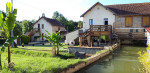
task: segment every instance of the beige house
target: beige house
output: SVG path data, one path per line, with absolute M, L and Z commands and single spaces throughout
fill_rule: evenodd
M 112 27 L 112 34 L 117 34 L 120 39 L 131 39 L 129 38 L 136 40 L 140 40 L 145 39 L 145 27 L 150 25 L 150 3 L 141 3 L 125 4 L 109 5 L 102 5 L 102 4 L 98 2 L 95 4 L 84 13 L 80 16 L 83 17 L 83 30 L 85 31 L 89 29 L 90 27 L 90 25 L 111 25 Z
M 47 34 L 45 30 L 47 30 L 50 34 L 55 33 L 57 33 L 59 30 L 61 34 L 65 35 L 67 31 L 66 30 L 60 22 L 54 19 L 48 18 L 44 16 L 43 16 L 37 20 L 33 25 L 33 30 L 28 34 L 31 38 L 31 41 L 45 41 L 46 39 L 44 37 L 45 34 Z

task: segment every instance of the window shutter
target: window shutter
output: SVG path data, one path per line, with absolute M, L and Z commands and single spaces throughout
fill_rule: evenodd
M 125 23 L 126 27 L 131 27 L 132 25 L 132 17 L 126 17 L 126 19 Z
M 149 24 L 149 16 L 143 16 L 143 26 L 148 26 Z

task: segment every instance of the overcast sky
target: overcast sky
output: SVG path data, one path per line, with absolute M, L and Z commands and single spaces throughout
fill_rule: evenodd
M 41 13 L 45 13 L 46 17 L 47 17 L 51 18 L 54 12 L 57 11 L 61 13 L 70 20 L 73 20 L 78 21 L 83 19 L 79 17 L 81 16 L 79 15 L 81 15 L 94 4 L 97 2 L 99 2 L 103 4 L 104 5 L 118 4 L 133 3 L 150 2 L 150 0 L 13 0 L 14 4 L 14 8 L 17 8 L 18 9 L 17 20 L 28 20 L 37 19 L 43 14 Z M 0 0 L 0 10 L 1 10 L 5 11 L 6 9 L 6 2 L 10 2 L 12 0 Z

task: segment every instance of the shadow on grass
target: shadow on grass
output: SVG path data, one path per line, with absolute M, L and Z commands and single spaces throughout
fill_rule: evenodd
M 52 51 L 50 50 L 40 50 L 34 49 L 22 48 L 18 48 L 21 49 L 28 50 L 39 51 Z
M 55 57 L 58 57 L 62 59 L 68 59 L 76 57 L 75 56 L 75 55 L 67 53 L 63 54 L 60 54 Z

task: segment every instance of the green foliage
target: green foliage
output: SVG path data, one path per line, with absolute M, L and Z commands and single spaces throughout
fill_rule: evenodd
M 32 21 L 31 21 L 26 20 L 22 21 L 21 25 L 22 23 L 22 33 L 25 34 L 26 32 L 30 32 L 32 29 L 33 28 L 32 25 L 33 24 Z
M 141 52 L 141 51 L 137 54 L 139 54 L 138 60 L 139 59 L 143 67 L 143 68 L 140 69 L 140 73 L 150 73 L 150 52 L 145 51 Z M 150 51 L 150 46 L 148 46 L 147 49 L 148 50 Z
M 108 41 L 110 40 L 109 36 L 103 36 L 105 35 L 99 37 L 102 39 Z
M 16 19 L 17 9 L 14 9 L 12 12 L 12 3 L 7 3 L 6 5 L 6 9 L 7 13 L 6 11 L 7 17 L 6 16 L 4 21 L 3 22 L 4 17 L 2 13 L 0 15 L 0 23 L 1 21 L 0 26 L 2 26 L 2 30 L 4 31 L 7 38 L 9 38 L 10 34 L 10 31 L 14 29 L 15 25 L 14 22 L 15 24 Z
M 22 35 L 21 38 L 21 43 L 28 44 L 30 41 L 30 37 L 25 35 Z
M 97 52 L 96 53 L 96 54 L 100 54 L 105 52 L 109 50 L 101 50 Z
M 60 13 L 58 11 L 54 12 L 53 16 L 52 17 L 52 18 L 57 20 L 64 25 L 65 28 L 70 32 L 76 29 L 77 29 L 78 24 L 81 25 L 82 25 L 82 22 L 81 21 L 77 22 L 73 21 L 74 20 L 69 20 Z
M 84 22 L 80 21 L 78 23 L 78 28 L 82 28 L 83 27 L 83 23 Z
M 62 71 L 61 70 L 66 68 L 69 67 L 74 66 L 72 65 L 77 64 L 83 61 L 80 59 L 62 59 L 58 57 L 42 57 L 38 56 L 40 57 L 35 56 L 37 57 L 33 56 L 29 56 L 12 54 L 12 58 L 14 63 L 15 63 L 15 66 L 13 70 L 11 72 L 9 69 L 5 68 L 0 72 L 5 73 L 61 73 L 58 71 Z M 3 60 L 4 58 L 4 57 L 8 54 L 4 53 L 2 56 Z
M 22 34 L 22 26 L 21 22 L 17 21 L 15 23 L 16 25 L 13 31 L 15 37 L 16 36 L 18 35 L 19 36 L 23 35 Z
M 12 57 L 13 61 L 15 64 L 14 69 L 10 71 L 11 70 L 7 69 L 7 63 L 4 64 L 6 64 L 6 68 L 2 68 L 4 69 L 0 72 L 9 73 L 7 72 L 14 73 L 40 73 L 40 72 L 43 73 L 55 73 L 61 70 L 61 69 L 65 69 L 65 68 L 73 66 L 73 65 L 84 61 L 81 59 L 68 59 L 73 57 L 75 56 L 68 53 L 62 54 L 60 54 L 60 55 L 56 57 L 51 54 L 47 52 L 48 53 L 44 52 L 40 52 L 28 50 L 17 48 L 13 49 L 15 48 L 11 49 L 12 54 L 13 52 Z M 5 61 L 4 59 L 7 54 L 7 50 L 6 49 L 2 56 L 3 61 Z
M 62 43 L 60 43 L 61 38 L 62 39 L 63 36 L 60 34 L 60 31 L 56 33 L 52 33 L 51 35 L 47 30 L 45 30 L 47 32 L 47 34 L 45 34 L 46 36 L 44 36 L 52 44 L 53 47 L 53 49 L 57 48 L 57 56 L 59 54 L 59 48 L 63 46 Z M 48 34 L 48 35 L 47 35 Z
M 8 39 L 7 39 L 0 50 L 1 53 L 6 49 L 4 48 L 9 46 L 9 44 L 14 43 L 12 42 L 18 38 L 18 36 L 14 36 L 16 37 L 12 37 Z

